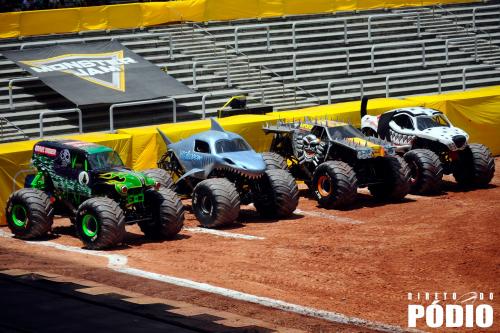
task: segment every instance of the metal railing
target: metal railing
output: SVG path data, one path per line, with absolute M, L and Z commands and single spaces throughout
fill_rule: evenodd
M 81 43 L 85 43 L 85 39 L 80 39 L 76 40 L 64 40 L 48 41 L 34 42 L 30 42 L 22 43 L 20 46 L 20 50 L 22 50 L 27 46 L 38 46 L 57 45 L 62 44 Z
M 328 87 L 327 85 L 328 93 L 328 104 L 331 104 L 332 97 L 332 93 L 331 93 L 333 85 L 335 84 L 342 83 L 351 83 L 356 82 L 354 83 L 359 83 L 360 91 L 360 98 L 361 100 L 364 96 L 364 83 L 362 79 L 347 79 L 343 80 L 336 80 L 328 82 Z
M 434 16 L 435 8 L 439 8 L 442 12 L 444 12 L 446 16 L 451 16 L 453 21 L 454 21 L 455 27 L 455 31 L 457 31 L 457 32 L 463 27 L 459 26 L 459 17 L 455 14 L 451 12 L 447 9 L 442 6 L 443 5 L 438 4 L 437 5 L 433 5 L 433 18 Z M 467 32 L 468 31 L 468 27 L 466 26 L 465 28 Z
M 421 46 L 422 54 L 422 67 L 425 68 L 426 66 L 426 57 L 425 42 L 421 41 L 414 41 L 416 42 L 411 42 L 402 44 L 402 43 L 396 46 L 392 44 L 381 44 L 373 45 L 371 48 L 371 66 L 372 72 L 376 73 L 375 66 L 375 57 L 374 53 L 376 48 L 390 48 L 399 49 L 412 45 L 419 45 Z
M 293 79 L 297 81 L 297 56 L 302 55 L 310 55 L 321 54 L 339 52 L 345 52 L 346 58 L 346 74 L 350 76 L 350 52 L 348 48 L 339 48 L 341 49 L 327 50 L 303 51 L 295 52 L 292 57 L 292 62 L 293 68 L 292 66 L 293 74 Z
M 114 126 L 114 110 L 117 108 L 146 105 L 153 104 L 161 103 L 172 102 L 173 122 L 176 123 L 177 121 L 177 104 L 175 99 L 170 97 L 169 97 L 159 99 L 129 102 L 112 104 L 109 109 L 109 113 L 110 131 L 112 133 L 115 131 Z
M 28 137 L 20 128 L 13 123 L 8 120 L 8 119 L 4 117 L 0 117 L 0 139 L 4 138 L 5 132 L 3 131 L 7 128 L 13 128 L 22 135 L 24 139 L 27 139 Z
M 406 74 L 391 74 L 386 76 L 385 86 L 386 92 L 386 98 L 390 98 L 390 79 L 395 78 L 406 78 L 410 75 Z M 412 77 L 419 76 L 425 76 L 431 74 L 436 74 L 436 75 L 438 79 L 438 93 L 441 94 L 442 90 L 442 75 L 441 71 L 437 71 L 436 73 L 425 73 L 411 74 Z
M 450 44 L 454 41 L 461 41 L 474 39 L 474 57 L 476 62 L 478 62 L 478 54 L 477 50 L 478 42 L 478 38 L 479 37 L 476 36 L 472 37 L 461 37 L 446 39 L 445 44 L 445 57 L 446 65 L 449 65 L 449 48 Z M 460 49 L 460 46 L 456 46 L 459 47 Z
M 264 94 L 262 86 L 262 69 L 266 70 L 267 71 L 273 76 L 280 80 L 282 85 L 282 96 L 284 99 L 285 95 L 285 90 L 286 88 L 285 79 L 281 76 L 271 69 L 264 65 L 259 65 L 259 77 L 261 88 L 262 103 L 264 104 Z
M 285 93 L 285 79 L 281 76 L 275 72 L 264 65 L 259 65 L 258 69 L 259 73 L 259 77 L 261 89 L 260 88 L 261 102 L 263 104 L 265 104 L 265 100 L 264 91 L 262 87 L 262 73 L 263 69 L 267 71 L 277 78 L 282 82 L 283 90 L 283 96 Z M 250 62 L 249 57 L 245 53 L 235 49 L 231 45 L 227 44 L 225 47 L 233 50 L 240 56 L 244 56 L 247 60 L 247 77 L 250 78 Z M 215 36 L 205 29 L 201 27 L 195 23 L 193 23 L 193 29 L 195 27 L 203 32 L 207 35 L 214 41 L 214 46 L 216 41 Z M 294 87 L 294 92 L 296 95 L 296 90 L 298 89 L 304 93 L 318 100 L 318 104 L 320 104 L 320 100 L 319 97 L 307 91 L 300 87 Z M 320 21 L 326 21 L 323 19 L 319 20 L 315 20 L 315 22 Z M 333 19 L 328 19 L 326 20 L 330 21 Z
M 13 89 L 14 83 L 21 82 L 33 81 L 37 81 L 40 79 L 37 77 L 21 77 L 19 78 L 14 78 L 9 80 L 8 83 L 9 104 L 9 106 L 12 111 L 15 107 L 14 108 L 13 93 Z
M 394 14 L 373 15 L 368 16 L 368 23 L 367 21 L 368 27 L 368 38 L 369 42 L 373 42 L 372 31 L 372 21 L 375 19 L 387 18 L 392 17 L 398 17 L 402 20 L 401 14 L 394 13 Z M 420 14 L 418 14 L 417 19 L 417 30 L 419 38 L 421 34 L 420 32 L 421 30 L 420 18 Z
M 472 10 L 472 27 L 475 31 L 476 29 L 476 15 L 478 10 L 495 9 L 500 9 L 500 5 L 494 5 L 490 6 L 486 6 L 476 7 Z
M 299 25 L 308 25 L 312 23 L 309 21 L 297 21 L 292 23 L 292 40 L 293 48 L 295 49 L 297 48 L 296 37 L 296 26 Z M 330 22 L 334 23 L 339 22 L 343 22 L 344 26 L 344 44 L 349 44 L 348 37 L 347 26 L 347 19 L 330 19 L 325 22 Z
M 467 80 L 466 75 L 468 70 L 474 69 L 478 69 L 478 67 L 464 67 L 462 70 L 462 89 L 464 92 L 467 88 Z M 486 65 L 481 67 L 487 67 L 492 69 L 493 70 L 497 70 L 500 75 L 500 70 L 498 65 Z
M 168 37 L 169 43 L 169 55 L 168 55 L 170 60 L 174 60 L 174 46 L 172 34 L 168 34 L 168 36 L 162 37 L 164 36 L 159 36 L 158 39 L 165 39 L 165 37 Z
M 267 49 L 268 53 L 271 49 L 270 42 L 270 26 L 266 24 L 258 24 L 260 25 L 255 25 L 241 26 L 235 27 L 234 32 L 234 37 L 235 49 L 236 53 L 239 53 L 239 41 L 238 34 L 239 30 L 247 29 L 251 29 L 266 28 L 266 33 Z
M 193 86 L 191 87 L 195 90 L 197 90 L 197 66 L 200 65 L 212 64 L 225 63 L 226 65 L 226 75 L 227 87 L 231 87 L 231 76 L 230 72 L 231 68 L 230 67 L 230 63 L 233 62 L 241 61 L 241 59 L 237 58 L 227 58 L 223 59 L 218 59 L 198 61 L 194 61 L 192 67 L 192 80 Z M 247 76 L 249 76 L 250 70 L 250 64 L 248 60 L 247 62 Z
M 205 33 L 212 42 L 213 44 L 213 52 L 214 56 L 216 54 L 217 42 L 216 38 L 214 35 L 204 28 L 195 23 L 192 23 L 192 41 L 194 37 L 195 28 L 203 31 L 203 33 Z M 231 49 L 232 47 L 228 45 Z
M 75 112 L 78 113 L 79 129 L 79 134 L 83 133 L 83 129 L 82 112 L 81 110 L 77 108 L 72 108 L 74 109 L 51 110 L 47 111 L 42 111 L 39 116 L 40 125 L 39 129 L 40 133 L 40 138 L 44 137 L 44 126 L 43 122 L 45 114 L 46 115 L 54 115 L 58 114 L 71 113 Z
M 151 37 L 156 38 L 156 42 L 155 46 L 158 47 L 158 45 L 159 41 L 168 39 L 169 54 L 168 55 L 170 60 L 174 60 L 174 56 L 173 54 L 174 48 L 173 37 L 171 33 L 164 32 L 166 33 L 153 33 L 141 34 L 137 36 L 127 36 L 129 35 L 121 36 L 114 36 L 110 38 L 110 41 L 118 41 L 132 39 L 136 39 L 138 38 L 150 36 Z

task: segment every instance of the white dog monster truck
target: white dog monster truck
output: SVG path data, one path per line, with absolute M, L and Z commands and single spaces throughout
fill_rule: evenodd
M 482 187 L 488 185 L 494 174 L 495 169 L 494 160 L 488 148 L 481 144 L 470 144 L 468 134 L 460 128 L 454 127 L 445 115 L 439 111 L 422 107 L 409 107 L 389 111 L 379 116 L 371 116 L 366 114 L 366 101 L 361 111 L 361 125 L 363 133 L 367 135 L 376 136 L 391 142 L 397 147 L 397 151 L 402 155 L 410 167 L 412 175 L 411 182 L 412 192 L 418 194 L 439 192 L 443 174 L 452 174 L 458 183 L 469 186 Z

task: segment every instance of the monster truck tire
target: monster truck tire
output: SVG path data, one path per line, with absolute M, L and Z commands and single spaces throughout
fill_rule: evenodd
M 41 237 L 47 234 L 51 229 L 53 222 L 53 208 L 48 197 L 44 192 L 37 189 L 26 188 L 17 191 L 11 194 L 7 202 L 6 215 L 8 225 L 12 233 L 17 237 L 23 239 L 33 239 Z
M 203 227 L 212 228 L 230 224 L 237 220 L 240 210 L 240 197 L 235 185 L 225 178 L 212 178 L 200 182 L 194 187 L 192 198 L 192 206 L 195 215 Z
M 270 170 L 271 169 L 280 169 L 287 170 L 287 164 L 284 158 L 280 155 L 276 153 L 270 152 L 265 152 L 261 154 L 266 165 L 266 169 Z
M 481 144 L 470 144 L 465 150 L 460 153 L 460 159 L 453 173 L 454 177 L 459 184 L 470 186 L 483 187 L 487 186 L 490 182 L 494 175 L 495 169 L 495 163 L 490 151 L 487 147 Z
M 411 184 L 410 192 L 416 194 L 430 194 L 439 192 L 440 190 L 443 174 L 443 168 L 440 159 L 435 153 L 430 150 L 424 149 L 415 149 L 404 154 L 404 158 L 410 168 L 411 175 L 410 186 Z
M 397 201 L 401 200 L 410 192 L 410 168 L 403 158 L 399 156 L 391 156 L 379 160 L 378 171 L 382 173 L 382 177 L 384 178 L 384 182 L 380 184 L 369 185 L 368 188 L 371 194 L 375 197 L 379 199 Z
M 265 217 L 270 217 L 283 218 L 292 215 L 298 205 L 299 195 L 299 191 L 295 180 L 288 171 L 279 169 L 265 170 L 266 176 L 262 178 L 262 183 L 259 189 L 265 193 L 254 192 L 254 205 L 259 214 Z
M 175 184 L 170 174 L 165 170 L 158 168 L 154 168 L 156 169 L 147 169 L 142 171 L 142 173 L 148 177 L 149 177 L 160 183 L 162 187 L 167 189 L 174 190 L 175 188 Z
M 152 218 L 146 221 L 142 221 L 138 223 L 141 230 L 145 235 L 147 237 L 153 239 L 170 239 L 179 233 L 183 226 L 184 218 L 184 209 L 181 201 L 177 194 L 171 190 L 166 188 L 161 188 L 157 191 L 150 189 L 145 192 L 145 203 L 147 204 L 147 208 L 152 214 Z
M 310 188 L 318 201 L 319 205 L 328 208 L 338 208 L 350 206 L 355 201 L 357 194 L 357 180 L 355 172 L 349 164 L 341 161 L 328 161 L 319 165 L 316 169 L 313 175 L 313 179 L 311 183 Z
M 85 248 L 93 250 L 99 250 L 115 246 L 121 243 L 125 235 L 125 216 L 120 206 L 112 199 L 104 197 L 95 197 L 84 201 L 78 208 L 76 219 L 76 228 L 79 238 L 83 241 Z

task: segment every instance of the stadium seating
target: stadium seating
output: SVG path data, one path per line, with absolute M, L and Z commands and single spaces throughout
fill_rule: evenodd
M 0 53 L 5 50 L 33 47 L 52 42 L 85 42 L 115 39 L 150 61 L 166 69 L 169 74 L 197 91 L 193 94 L 176 97 L 178 108 L 178 120 L 199 119 L 202 115 L 202 96 L 206 94 L 206 115 L 213 114 L 230 96 L 243 93 L 248 94 L 248 106 L 264 104 L 273 105 L 276 110 L 295 109 L 312 105 L 328 103 L 328 86 L 331 86 L 331 102 L 335 102 L 360 99 L 360 82 L 366 95 L 372 97 L 394 97 L 438 92 L 438 72 L 441 77 L 441 91 L 447 91 L 500 84 L 500 75 L 495 70 L 500 64 L 500 1 L 482 3 L 372 11 L 282 17 L 269 19 L 200 23 L 181 23 L 135 30 L 95 31 L 78 34 L 41 36 L 0 41 Z M 34 138 L 39 134 L 39 112 L 74 107 L 71 103 L 39 81 L 20 82 L 13 86 L 14 110 L 9 107 L 8 80 L 29 75 L 7 59 L 0 57 L 0 117 L 9 121 L 0 131 L 0 141 L 19 140 L 23 134 Z M 168 105 L 158 104 L 121 110 L 115 117 L 116 127 L 128 127 L 172 121 Z M 78 129 L 76 114 L 50 116 L 44 121 L 46 134 L 72 133 Z M 109 127 L 107 108 L 96 108 L 85 112 L 84 131 L 105 130 Z M 196 83 L 193 73 L 196 66 Z

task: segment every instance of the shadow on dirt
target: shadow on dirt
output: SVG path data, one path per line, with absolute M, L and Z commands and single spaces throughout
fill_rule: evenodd
M 190 238 L 191 236 L 183 234 L 178 234 L 174 237 L 170 239 L 153 239 L 145 237 L 143 234 L 130 232 L 127 231 L 122 245 L 116 246 L 109 249 L 105 249 L 102 251 L 110 251 L 117 250 L 126 249 L 145 244 L 154 243 L 159 243 L 176 241 Z M 54 227 L 51 234 L 49 234 L 45 237 L 34 240 L 35 241 L 48 241 L 57 239 L 63 236 L 69 236 L 77 238 L 76 231 L 73 225 L 69 225 L 67 226 L 58 226 Z
M 362 193 L 358 192 L 357 197 L 355 202 L 347 207 L 331 208 L 330 209 L 326 208 L 324 209 L 335 211 L 350 211 L 366 207 L 367 208 L 372 208 L 384 206 L 384 205 L 403 204 L 411 202 L 415 202 L 417 200 L 410 198 L 406 197 L 401 200 L 397 201 L 385 200 L 376 198 L 370 194 Z M 310 200 L 316 201 L 316 198 L 309 192 L 305 191 L 300 194 L 304 197 Z M 325 208 L 318 205 L 315 207 L 321 208 Z
M 468 186 L 459 184 L 455 182 L 446 180 L 443 180 L 442 184 L 442 188 L 444 195 L 448 192 L 456 193 L 465 192 L 471 192 L 479 190 L 492 189 L 497 188 L 498 186 L 494 184 L 489 184 L 485 186 L 481 187 Z

